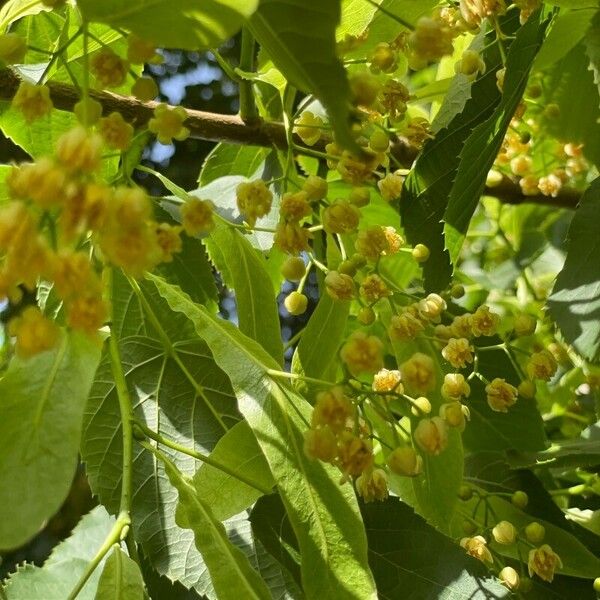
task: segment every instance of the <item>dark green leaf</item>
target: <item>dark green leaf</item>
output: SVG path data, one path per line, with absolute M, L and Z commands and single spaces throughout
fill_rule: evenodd
M 240 410 L 253 430 L 269 464 L 298 540 L 302 554 L 302 579 L 305 592 L 309 598 L 373 598 L 375 593 L 367 562 L 366 541 L 353 490 L 348 486 L 339 486 L 339 473 L 329 466 L 308 459 L 303 452 L 302 432 L 311 407 L 302 397 L 269 375 L 270 370 L 279 370 L 277 363 L 255 342 L 245 336 L 234 326 L 209 314 L 203 307 L 195 305 L 176 288 L 153 276 L 149 276 L 174 311 L 186 314 L 193 323 L 199 336 L 208 344 L 218 365 L 229 375 L 237 395 Z
M 565 264 L 555 283 L 553 292 L 548 301 L 549 311 L 562 333 L 566 341 L 570 344 L 583 356 L 592 361 L 600 360 L 600 239 L 597 228 L 600 221 L 600 177 L 590 185 L 583 195 L 578 209 L 572 221 L 568 236 L 568 249 Z
M 2 418 L 0 422 L 0 480 L 5 483 L 0 488 L 0 548 L 7 549 L 20 546 L 35 534 L 47 519 L 57 511 L 68 494 L 77 464 L 83 414 L 86 401 L 100 357 L 100 349 L 97 343 L 82 335 L 62 333 L 55 348 L 26 360 L 14 357 L 0 383 L 0 397 L 2 401 Z
M 543 41 L 548 21 L 539 24 L 539 12 L 529 18 L 525 24 L 517 33 L 515 41 L 511 44 L 507 59 L 502 98 L 492 114 L 485 120 L 479 122 L 466 141 L 461 151 L 459 165 L 444 215 L 445 224 L 444 228 L 446 248 L 449 252 L 451 263 L 456 264 L 471 219 L 484 190 L 487 174 L 499 151 L 510 122 L 521 99 L 526 86 L 531 65 Z
M 99 581 L 95 600 L 143 600 L 144 596 L 144 582 L 138 565 L 122 551 L 118 545 L 115 545 L 112 552 L 106 561 Z
M 422 243 L 430 248 L 431 255 L 428 261 L 422 264 L 426 290 L 441 290 L 447 286 L 451 278 L 452 271 L 449 255 L 444 245 L 442 221 L 454 180 L 460 161 L 460 153 L 463 145 L 477 124 L 491 116 L 500 98 L 496 83 L 496 72 L 501 65 L 501 58 L 495 45 L 491 45 L 482 55 L 489 70 L 471 86 L 471 97 L 466 103 L 463 111 L 454 117 L 447 127 L 437 132 L 435 138 L 427 142 L 405 182 L 400 203 L 402 222 L 408 241 L 414 245 Z M 490 42 L 490 37 L 486 37 L 486 42 Z
M 197 51 L 217 47 L 238 31 L 246 18 L 252 14 L 258 4 L 257 0 L 204 0 L 201 4 L 194 0 L 181 0 L 177 5 L 177 11 L 169 0 L 105 0 L 101 2 L 94 0 L 79 0 L 78 5 L 86 19 L 108 24 L 114 27 L 125 28 L 158 45 Z
M 340 18 L 340 0 L 322 0 L 317 3 L 307 3 L 294 0 L 262 0 L 257 11 L 250 18 L 250 26 L 257 40 L 289 82 L 304 92 L 314 94 L 322 103 L 326 109 L 337 141 L 342 145 L 349 148 L 357 148 L 349 127 L 350 89 L 344 69 L 336 54 L 335 41 L 335 30 Z
M 489 577 L 489 573 L 482 563 L 470 557 L 456 544 L 429 525 L 408 506 L 395 498 L 390 498 L 386 502 L 365 504 L 361 508 L 369 542 L 369 561 L 377 583 L 378 597 L 382 600 L 433 600 L 437 599 L 452 600 L 475 600 L 508 598 L 510 594 L 507 589 Z

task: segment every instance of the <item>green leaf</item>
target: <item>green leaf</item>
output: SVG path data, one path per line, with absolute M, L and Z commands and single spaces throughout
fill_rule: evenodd
M 12 169 L 12 167 L 8 165 L 0 165 L 0 205 L 5 203 L 9 201 L 10 197 L 5 181 Z
M 99 360 L 100 350 L 97 343 L 82 335 L 62 334 L 55 348 L 26 360 L 14 357 L 0 383 L 0 397 L 2 401 L 2 418 L 0 422 L 0 478 L 5 484 L 0 489 L 0 512 L 3 516 L 0 525 L 0 548 L 7 549 L 18 547 L 30 539 L 59 508 L 68 494 L 76 468 L 82 421 L 85 404 Z
M 334 300 L 325 292 L 321 297 L 305 328 L 299 343 L 292 358 L 292 371 L 298 374 L 319 379 L 326 379 L 329 368 L 336 359 L 339 347 L 343 340 L 351 302 Z M 297 390 L 307 390 L 307 385 L 300 380 L 294 383 Z
M 144 596 L 144 582 L 137 563 L 130 558 L 122 551 L 118 545 L 115 545 L 111 554 L 106 561 L 99 581 L 95 600 L 143 600 Z
M 141 295 L 137 295 L 125 279 L 115 275 L 112 296 L 117 331 L 123 332 L 120 347 L 126 378 L 135 407 L 134 416 L 151 429 L 184 446 L 203 453 L 210 453 L 221 436 L 239 419 L 232 390 L 225 374 L 216 366 L 206 345 L 198 339 L 186 316 L 173 313 L 151 284 L 141 284 Z M 209 577 L 201 556 L 195 547 L 192 532 L 177 527 L 174 516 L 177 494 L 168 482 L 163 466 L 137 445 L 134 454 L 134 472 L 132 512 L 134 533 L 146 556 L 159 573 L 214 598 Z M 105 357 L 100 366 L 86 409 L 84 433 L 81 450 L 93 491 L 110 512 L 118 512 L 122 469 L 122 444 L 121 417 L 109 359 Z M 199 466 L 197 461 L 187 455 L 171 452 L 171 458 L 182 472 L 192 477 Z M 148 305 L 161 329 L 150 321 L 144 303 Z M 168 341 L 173 350 L 166 350 L 163 340 Z
M 234 228 L 226 225 L 218 225 L 204 242 L 215 265 L 220 272 L 226 285 L 235 291 L 237 313 L 240 330 L 249 337 L 259 342 L 279 364 L 283 365 L 283 349 L 280 330 L 278 308 L 270 277 L 266 270 L 266 263 L 263 255 L 256 251 L 242 234 Z
M 590 26 L 590 22 L 592 18 L 597 11 L 597 7 L 595 8 L 572 10 L 561 10 L 554 20 L 547 36 L 539 52 L 534 61 L 532 69 L 534 71 L 542 70 L 551 67 L 558 61 L 564 57 L 571 49 L 577 45 L 586 34 L 587 29 L 591 31 Z
M 485 386 L 477 377 L 470 381 L 471 393 L 467 402 L 471 415 L 471 419 L 463 433 L 463 443 L 472 452 L 513 450 L 526 451 L 537 451 L 546 447 L 546 438 L 542 419 L 535 402 L 520 397 L 507 413 L 494 412 L 489 406 L 486 399 Z M 492 350 L 479 353 L 478 371 L 490 380 L 500 377 L 516 387 L 521 379 L 503 350 Z
M 257 40 L 289 82 L 305 93 L 312 93 L 326 108 L 337 141 L 346 148 L 355 149 L 357 146 L 350 130 L 349 118 L 350 114 L 350 90 L 345 71 L 336 53 L 335 42 L 335 29 L 340 19 L 340 0 L 322 0 L 317 3 L 307 3 L 296 0 L 262 0 L 257 11 L 251 17 L 249 23 L 252 31 Z
M 600 136 L 596 135 L 600 113 L 600 92 L 594 81 L 594 74 L 590 68 L 590 60 L 586 54 L 586 46 L 582 40 L 570 52 L 554 65 L 544 83 L 544 88 L 547 94 L 543 102 L 557 104 L 559 108 L 559 113 L 556 118 L 547 120 L 546 127 L 549 132 L 557 138 L 583 144 L 583 154 L 598 167 L 600 163 Z
M 18 568 L 16 572 L 11 574 L 5 584 L 4 590 L 8 600 L 32 600 L 42 598 L 46 600 L 64 600 L 70 593 L 111 530 L 114 520 L 102 506 L 98 506 L 80 520 L 70 536 L 55 547 L 42 568 L 28 564 Z M 96 568 L 78 595 L 78 600 L 94 600 L 101 568 Z
M 242 474 L 246 479 L 254 482 L 257 487 L 252 487 L 219 469 L 208 464 L 203 464 L 193 477 L 193 484 L 199 498 L 210 507 L 216 519 L 224 521 L 250 507 L 263 493 L 256 488 L 271 489 L 276 483 L 272 476 L 268 465 L 252 431 L 246 421 L 242 420 L 221 437 L 211 454 L 211 458 L 226 466 L 233 471 Z
M 361 506 L 369 543 L 369 561 L 376 580 L 380 600 L 415 599 L 465 600 L 478 598 L 498 599 L 510 597 L 509 591 L 491 578 L 488 571 L 482 563 L 468 556 L 461 548 L 428 524 L 409 507 L 395 498 L 390 498 L 385 502 L 372 503 Z
M 206 158 L 199 175 L 199 184 L 202 186 L 222 177 L 227 176 L 233 176 L 237 175 L 250 178 L 255 175 L 260 168 L 269 152 L 270 149 L 253 146 L 245 146 L 226 143 L 223 142 L 216 145 Z
M 278 365 L 257 343 L 246 337 L 234 326 L 209 314 L 203 307 L 195 305 L 180 291 L 156 277 L 149 275 L 159 291 L 167 300 L 173 311 L 185 313 L 194 324 L 197 333 L 209 346 L 218 365 L 229 375 L 236 393 L 240 410 L 253 430 L 269 464 L 298 540 L 302 554 L 302 582 L 308 598 L 371 598 L 375 596 L 372 578 L 367 565 L 366 541 L 353 490 L 348 486 L 339 486 L 339 472 L 329 466 L 308 459 L 303 452 L 302 432 L 311 408 L 302 397 L 269 375 L 271 369 L 278 370 Z
M 43 11 L 47 12 L 52 10 L 36 0 L 8 0 L 0 9 L 0 33 L 5 33 L 5 29 L 13 22 L 26 16 L 33 15 Z
M 270 594 L 263 580 L 252 567 L 243 552 L 229 541 L 224 527 L 214 516 L 209 506 L 199 498 L 193 485 L 175 466 L 170 460 L 166 459 L 163 463 L 170 482 L 177 490 L 179 499 L 176 511 L 176 521 L 179 526 L 193 531 L 196 546 L 200 552 L 208 568 L 218 598 L 225 600 L 237 600 L 241 598 L 256 599 L 271 599 Z
M 176 11 L 169 0 L 105 0 L 101 3 L 94 0 L 78 0 L 78 5 L 86 19 L 108 24 L 114 27 L 125 28 L 158 45 L 196 51 L 217 47 L 237 32 L 245 21 L 254 11 L 258 4 L 258 0 L 204 0 L 200 3 L 195 0 L 179 0 Z
M 50 114 L 31 123 L 27 123 L 21 112 L 15 109 L 7 102 L 0 102 L 0 130 L 10 139 L 35 159 L 41 156 L 52 154 L 59 137 L 77 124 L 76 118 L 73 114 L 53 109 Z
M 511 120 L 525 90 L 531 65 L 543 41 L 548 21 L 539 24 L 539 14 L 532 16 L 517 33 L 515 41 L 511 45 L 508 53 L 502 98 L 492 114 L 485 120 L 479 122 L 464 144 L 460 156 L 459 166 L 444 215 L 444 235 L 451 262 L 456 264 L 471 219 L 485 187 L 486 177 L 499 151 Z
M 600 218 L 600 177 L 593 182 L 582 196 L 579 207 L 574 216 L 569 230 L 567 256 L 564 266 L 556 280 L 552 294 L 548 300 L 548 309 L 567 342 L 572 345 L 581 355 L 592 361 L 598 361 L 600 356 L 600 239 L 597 234 L 597 224 Z
M 592 70 L 594 74 L 594 81 L 600 92 L 600 11 L 596 11 L 591 22 L 591 24 L 585 35 L 584 43 L 586 48 L 586 53 L 590 61 L 590 70 Z

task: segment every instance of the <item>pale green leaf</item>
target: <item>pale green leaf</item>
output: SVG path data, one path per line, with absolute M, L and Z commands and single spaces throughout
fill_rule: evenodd
M 250 178 L 255 175 L 260 168 L 269 152 L 268 148 L 263 148 L 254 146 L 236 145 L 222 142 L 216 145 L 204 161 L 199 177 L 199 185 L 205 185 L 215 180 L 225 176 L 233 176 L 237 175 Z
M 595 180 L 585 192 L 569 228 L 567 257 L 563 268 L 556 280 L 553 292 L 548 301 L 549 311 L 562 333 L 566 341 L 570 344 L 583 356 L 592 361 L 597 361 L 600 357 L 600 239 L 598 235 L 597 225 L 600 219 L 600 178 Z
M 553 22 L 546 38 L 534 62 L 532 69 L 533 71 L 542 70 L 550 67 L 565 56 L 569 51 L 579 43 L 589 29 L 592 18 L 597 11 L 597 7 L 572 10 L 561 10 Z
M 349 148 L 356 148 L 356 143 L 351 133 L 349 124 L 350 110 L 350 90 L 345 71 L 336 53 L 335 42 L 335 30 L 340 18 L 340 0 L 322 0 L 317 3 L 308 3 L 297 0 L 262 0 L 257 11 L 250 18 L 249 24 L 256 38 L 281 72 L 286 76 L 290 83 L 305 93 L 312 93 L 319 99 L 326 109 L 336 138 L 340 144 Z
M 170 0 L 104 0 L 100 3 L 96 0 L 78 0 L 78 4 L 83 14 L 88 20 L 101 22 L 116 27 L 125 28 L 158 45 L 190 50 L 201 50 L 217 47 L 238 31 L 244 22 L 254 11 L 258 4 L 258 0 L 204 0 L 200 3 L 195 0 L 180 0 L 175 8 Z
M 164 463 L 165 470 L 172 485 L 176 488 L 179 499 L 176 511 L 176 521 L 179 526 L 193 531 L 196 546 L 200 552 L 210 573 L 211 579 L 219 600 L 238 600 L 242 598 L 252 600 L 267 599 L 271 597 L 264 581 L 252 567 L 244 553 L 229 541 L 225 528 L 214 516 L 210 507 L 198 496 L 192 483 L 167 459 Z
M 13 22 L 26 16 L 38 14 L 39 12 L 52 10 L 50 8 L 45 6 L 38 0 L 8 0 L 0 9 L 0 33 L 5 33 L 5 29 Z
M 506 71 L 501 101 L 489 117 L 479 122 L 464 144 L 460 156 L 460 162 L 444 215 L 445 245 L 449 252 L 451 263 L 456 264 L 471 219 L 484 190 L 487 174 L 498 153 L 511 120 L 525 90 L 532 62 L 541 46 L 548 21 L 539 24 L 539 12 L 537 16 L 532 16 L 517 33 L 515 41 L 511 45 L 507 56 Z
M 372 578 L 367 565 L 366 541 L 353 490 L 347 486 L 339 486 L 339 473 L 331 467 L 308 459 L 303 452 L 302 432 L 310 410 L 308 403 L 290 388 L 269 376 L 269 370 L 279 368 L 276 362 L 254 341 L 246 337 L 234 326 L 209 314 L 205 309 L 194 304 L 178 290 L 156 277 L 148 276 L 168 302 L 173 310 L 187 315 L 194 324 L 198 335 L 208 344 L 218 365 L 228 373 L 236 393 L 240 410 L 253 430 L 269 464 L 298 540 L 302 554 L 302 582 L 308 598 L 370 599 L 375 597 Z
M 100 354 L 97 343 L 82 335 L 62 334 L 55 348 L 26 360 L 14 357 L 0 383 L 0 403 L 2 415 L 0 422 L 0 480 L 5 483 L 0 488 L 0 548 L 7 549 L 20 546 L 34 535 L 48 518 L 56 512 L 68 494 L 77 464 L 83 413 Z
M 106 561 L 99 580 L 95 600 L 143 600 L 144 596 L 144 582 L 137 563 L 124 553 L 117 544 Z
M 11 574 L 5 584 L 4 590 L 8 600 L 65 600 L 108 535 L 114 523 L 114 518 L 110 516 L 102 506 L 98 506 L 82 518 L 69 537 L 57 545 L 42 567 L 27 564 Z M 102 564 L 96 569 L 78 595 L 78 600 L 94 600 Z
M 250 507 L 263 493 L 257 487 L 268 490 L 274 487 L 275 483 L 263 454 L 252 431 L 246 421 L 242 420 L 222 436 L 210 455 L 211 458 L 254 483 L 256 487 L 252 487 L 231 475 L 209 464 L 203 464 L 193 477 L 193 483 L 199 498 L 209 506 L 217 520 L 224 521 Z
M 205 241 L 209 254 L 215 265 L 222 275 L 226 285 L 235 291 L 237 313 L 240 330 L 263 346 L 279 364 L 283 364 L 283 349 L 280 330 L 278 310 L 271 280 L 267 271 L 264 257 L 253 248 L 248 240 L 235 228 L 219 224 Z

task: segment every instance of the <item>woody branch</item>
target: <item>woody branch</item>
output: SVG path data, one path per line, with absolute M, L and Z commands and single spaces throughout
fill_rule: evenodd
M 190 131 L 190 137 L 209 141 L 270 147 L 275 147 L 283 149 L 287 147 L 286 131 L 283 123 L 265 121 L 246 123 L 238 116 L 186 109 L 188 114 L 186 125 Z M 504 177 L 500 184 L 486 189 L 485 194 L 498 198 L 501 202 L 509 204 L 534 203 L 565 208 L 576 208 L 580 196 L 577 191 L 566 188 L 562 189 L 557 197 L 548 197 L 541 194 L 530 196 L 523 195 L 519 186 L 508 177 Z M 118 112 L 130 123 L 136 127 L 142 127 L 152 118 L 157 102 L 142 102 L 132 97 L 124 96 L 105 91 L 93 91 L 89 94 L 102 105 L 105 113 Z M 49 82 L 50 93 L 54 106 L 60 110 L 71 111 L 80 98 L 79 89 L 68 84 Z M 0 74 L 0 100 L 10 100 L 15 94 L 21 80 L 11 69 L 1 69 Z M 405 142 L 400 141 L 391 149 L 399 163 L 409 168 L 417 153 L 416 149 Z M 301 154 L 304 145 L 299 138 L 295 138 L 296 149 Z

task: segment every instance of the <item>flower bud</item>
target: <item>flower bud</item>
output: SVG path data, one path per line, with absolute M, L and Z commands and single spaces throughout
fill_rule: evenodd
M 422 244 L 417 244 L 412 251 L 412 255 L 415 260 L 419 263 L 426 262 L 429 258 L 430 254 L 430 250 L 426 245 Z
M 520 337 L 529 335 L 533 334 L 536 328 L 537 321 L 533 316 L 523 313 L 521 313 L 515 317 L 514 324 L 514 331 L 515 335 Z
M 305 432 L 304 437 L 304 452 L 308 458 L 318 459 L 324 462 L 331 462 L 337 456 L 337 441 L 335 436 L 329 427 L 325 427 L 318 429 L 310 429 Z
M 417 352 L 408 360 L 401 365 L 402 380 L 410 391 L 422 394 L 425 394 L 435 388 L 436 381 L 435 374 L 435 366 L 432 358 L 424 353 Z
M 526 369 L 529 379 L 539 379 L 544 381 L 548 381 L 553 377 L 557 370 L 558 366 L 556 361 L 550 352 L 546 350 L 542 350 L 542 351 L 534 353 L 530 358 L 526 366 Z
M 525 534 L 528 541 L 534 544 L 538 544 L 542 542 L 545 536 L 545 528 L 540 523 L 536 522 L 532 522 L 526 526 L 525 530 Z
M 375 152 L 384 152 L 388 149 L 389 145 L 389 139 L 388 134 L 384 131 L 380 129 L 376 129 L 371 135 L 369 139 L 369 147 Z
M 58 140 L 56 146 L 56 156 L 58 160 L 64 168 L 72 172 L 76 172 L 91 173 L 98 169 L 101 163 L 102 139 L 99 135 L 90 132 L 82 126 L 78 126 L 63 134 Z
M 593 583 L 593 589 L 596 593 L 600 594 L 600 577 L 599 577 L 595 579 Z
M 322 218 L 323 228 L 329 233 L 335 233 L 340 234 L 349 233 L 357 229 L 360 219 L 360 211 L 356 206 L 348 202 L 341 200 L 336 200 L 323 211 Z
M 377 185 L 383 199 L 388 202 L 395 200 L 400 198 L 403 186 L 404 178 L 399 175 L 393 174 L 389 174 L 379 181 Z
M 159 92 L 158 87 L 153 77 L 143 76 L 136 79 L 131 89 L 131 92 L 134 97 L 143 102 L 148 102 L 153 100 L 158 96 Z
M 306 194 L 309 202 L 318 202 L 326 198 L 328 189 L 328 184 L 326 180 L 320 177 L 313 175 L 309 175 L 303 184 L 302 189 Z
M 369 59 L 371 64 L 370 67 L 371 71 L 376 74 L 381 73 L 392 73 L 397 69 L 398 63 L 398 56 L 396 51 L 387 42 L 380 42 L 375 48 Z
M 351 300 L 354 296 L 354 281 L 349 275 L 345 275 L 335 271 L 329 271 L 325 277 L 324 281 L 326 290 L 329 296 L 335 300 Z
M 74 105 L 74 113 L 80 123 L 84 125 L 92 125 L 98 122 L 102 114 L 102 105 L 97 101 L 89 97 L 82 99 Z
M 376 318 L 376 314 L 374 310 L 370 307 L 362 307 L 357 314 L 357 318 L 360 323 L 367 326 L 372 324 Z
M 463 74 L 470 78 L 474 78 L 480 73 L 485 73 L 485 64 L 478 52 L 470 50 L 465 50 L 460 61 L 455 64 L 455 72 Z
M 437 294 L 432 293 L 418 303 L 418 311 L 421 318 L 431 321 L 439 320 L 439 318 L 443 312 L 447 307 L 445 300 Z
M 446 448 L 448 441 L 448 429 L 445 421 L 439 417 L 434 417 L 430 419 L 421 419 L 418 424 L 413 433 L 415 441 L 421 449 L 430 454 L 434 455 L 438 455 Z
M 454 401 L 456 402 L 445 403 L 440 406 L 439 412 L 439 416 L 447 423 L 449 427 L 453 427 L 459 429 L 459 431 L 463 431 L 466 425 L 466 421 L 470 415 L 468 408 L 460 403 L 459 401 Z
M 362 497 L 365 502 L 372 502 L 376 500 L 383 501 L 388 498 L 388 493 L 387 476 L 384 470 L 378 468 L 371 471 L 364 471 L 356 480 L 356 487 L 358 494 Z
M 308 299 L 304 294 L 296 291 L 292 291 L 284 300 L 284 305 L 287 310 L 290 314 L 295 316 L 303 314 L 307 311 Z
M 514 543 L 516 538 L 516 529 L 510 522 L 506 521 L 500 521 L 492 530 L 492 534 L 496 542 L 502 545 L 510 545 Z
M 465 290 L 464 286 L 459 284 L 456 284 L 451 287 L 450 292 L 450 296 L 454 299 L 458 299 L 462 298 L 465 294 Z
M 520 383 L 518 387 L 518 391 L 519 395 L 526 399 L 531 399 L 535 397 L 536 391 L 536 387 L 533 381 L 525 380 Z
M 471 486 L 466 484 L 462 484 L 459 490 L 458 496 L 461 500 L 465 501 L 469 501 L 473 496 L 473 490 Z
M 342 386 L 335 386 L 327 390 L 317 394 L 316 400 L 311 419 L 311 424 L 313 428 L 328 426 L 334 433 L 338 433 L 345 429 L 351 420 L 354 414 L 354 409 L 351 401 L 345 394 Z
M 365 187 L 353 187 L 348 197 L 348 201 L 358 208 L 360 208 L 368 205 L 370 201 L 370 192 L 369 188 Z
M 443 398 L 450 400 L 459 400 L 464 397 L 468 397 L 470 394 L 470 387 L 462 374 L 456 373 L 450 373 L 445 375 L 441 391 Z
M 528 495 L 523 491 L 519 490 L 514 492 L 511 498 L 511 501 L 514 506 L 520 509 L 524 509 L 527 505 L 529 500 Z
M 403 476 L 412 477 L 419 475 L 422 471 L 423 465 L 423 461 L 420 455 L 410 446 L 405 446 L 394 449 L 388 456 L 387 461 L 388 466 L 393 473 Z
M 281 268 L 281 273 L 285 279 L 296 282 L 301 280 L 306 273 L 306 268 L 303 258 L 291 256 L 286 259 Z
M 348 340 L 343 346 L 340 353 L 341 358 L 351 373 L 356 376 L 362 373 L 374 373 L 380 370 L 383 366 L 383 344 L 380 339 L 374 336 L 370 336 L 365 333 L 360 331 L 356 331 L 350 336 Z
M 416 416 L 420 416 L 425 415 L 431 413 L 432 407 L 431 403 L 428 398 L 423 396 L 419 396 L 411 402 L 411 413 Z
M 503 585 L 505 585 L 509 590 L 514 591 L 518 590 L 520 585 L 520 577 L 516 570 L 509 566 L 505 566 L 500 572 L 498 576 Z

